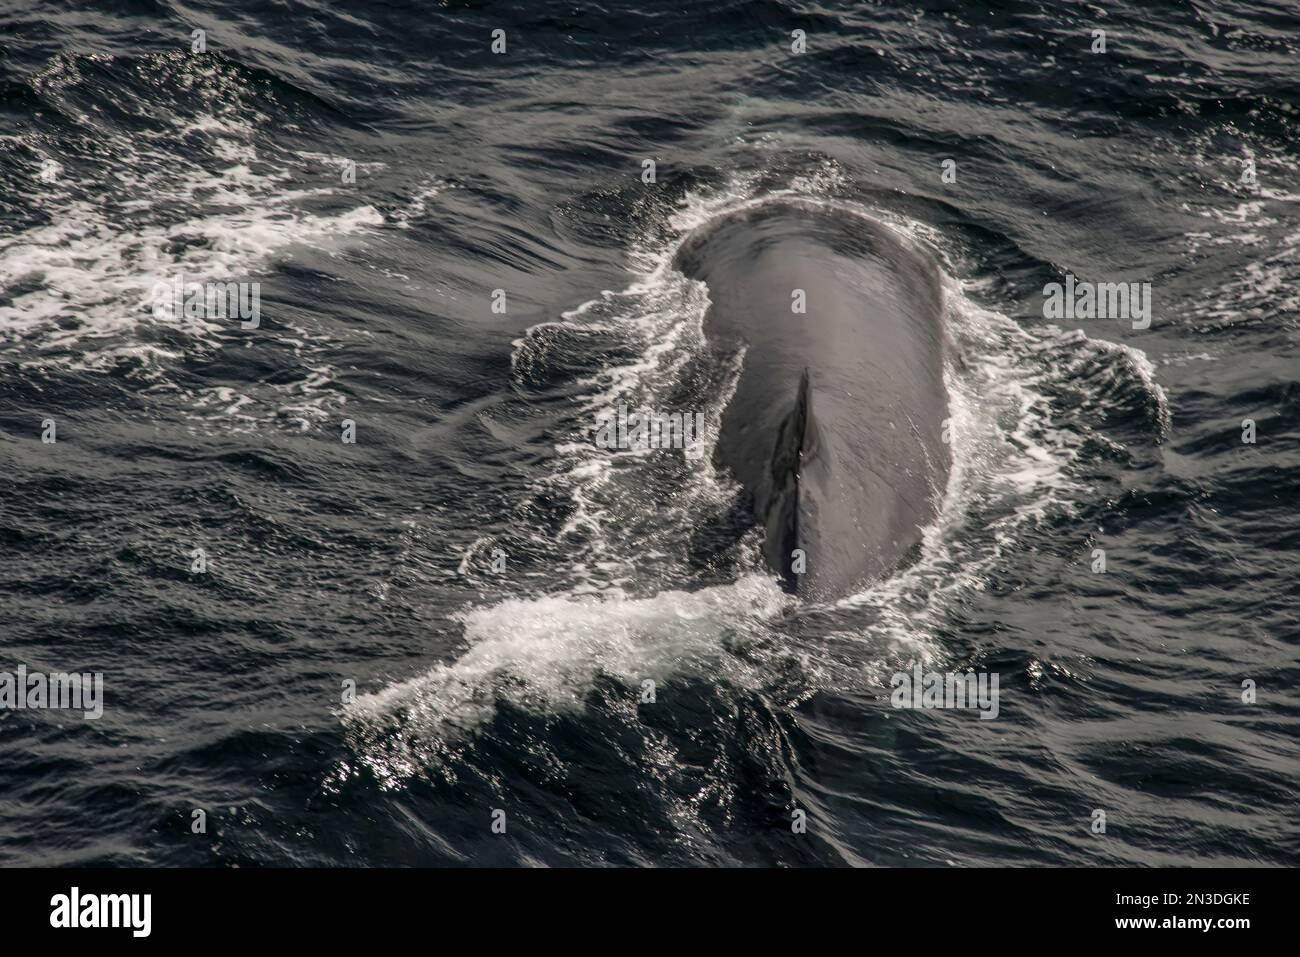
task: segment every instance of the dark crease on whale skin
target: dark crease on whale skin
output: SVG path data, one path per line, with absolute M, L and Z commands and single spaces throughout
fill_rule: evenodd
M 834 601 L 894 571 L 917 555 L 922 529 L 935 519 L 950 467 L 949 447 L 942 439 L 942 423 L 949 414 L 944 378 L 943 291 L 935 263 L 883 225 L 860 215 L 798 200 L 773 200 L 724 216 L 701 227 L 684 242 L 674 262 L 679 271 L 708 285 L 710 302 L 704 331 L 713 346 L 746 350 L 736 391 L 724 412 L 716 456 L 741 484 L 756 522 L 765 527 L 764 557 L 787 589 L 805 598 Z M 791 304 L 794 289 L 806 292 L 806 314 L 794 314 Z M 791 570 L 794 549 L 803 549 L 807 568 L 799 575 Z

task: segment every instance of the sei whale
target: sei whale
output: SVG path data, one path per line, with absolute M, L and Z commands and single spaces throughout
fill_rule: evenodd
M 892 572 L 918 554 L 923 528 L 935 519 L 947 484 L 951 455 L 945 431 L 949 403 L 944 381 L 943 289 L 935 262 L 882 224 L 849 211 L 810 201 L 774 199 L 722 216 L 690 233 L 673 260 L 677 270 L 706 284 L 710 302 L 703 325 L 711 347 L 742 354 L 737 387 L 723 414 L 715 457 L 741 483 L 755 520 L 765 528 L 764 558 L 788 590 L 813 600 L 834 600 Z

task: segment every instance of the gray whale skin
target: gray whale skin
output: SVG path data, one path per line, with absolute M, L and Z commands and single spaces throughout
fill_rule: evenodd
M 807 599 L 826 601 L 844 597 L 908 564 L 918 554 L 923 528 L 935 520 L 947 483 L 951 457 L 943 433 L 949 405 L 944 380 L 943 289 L 935 263 L 883 225 L 861 215 L 810 201 L 771 200 L 719 217 L 687 236 L 673 262 L 683 274 L 707 284 L 710 303 L 703 325 L 712 348 L 744 351 L 736 391 L 724 410 L 715 457 L 741 483 L 756 521 L 765 528 L 764 558 L 787 590 Z M 796 289 L 805 292 L 806 313 L 792 311 Z

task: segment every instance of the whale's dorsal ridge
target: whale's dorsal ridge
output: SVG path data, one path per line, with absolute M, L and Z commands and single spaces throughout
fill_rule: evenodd
M 801 423 L 799 451 L 801 464 L 817 457 L 820 451 L 819 430 L 815 417 L 812 397 L 810 368 L 804 366 L 796 399 L 796 414 Z
M 805 563 L 818 508 L 818 490 L 824 486 L 829 465 L 815 414 L 811 370 L 804 367 L 792 405 L 777 432 L 771 456 L 771 486 L 760 516 L 766 528 L 765 548 L 770 566 L 778 571 L 783 583 L 789 590 L 799 592 L 800 581 L 796 551 L 802 552 Z
M 772 457 L 772 474 L 774 482 L 780 482 L 785 475 L 797 476 L 803 462 L 813 457 L 818 450 L 817 426 L 813 416 L 812 396 L 809 369 L 804 367 L 792 407 L 782 423 L 774 445 Z

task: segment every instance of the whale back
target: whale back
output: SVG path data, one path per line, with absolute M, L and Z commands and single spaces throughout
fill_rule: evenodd
M 821 600 L 842 597 L 864 583 L 888 574 L 915 553 L 923 528 L 937 516 L 951 461 L 942 430 L 949 412 L 944 377 L 943 292 L 934 262 L 882 225 L 856 214 L 794 201 L 771 201 L 715 220 L 687 238 L 674 260 L 678 270 L 707 284 L 710 301 L 704 331 L 713 347 L 744 352 L 737 388 L 723 415 L 716 456 L 744 487 L 756 519 L 766 528 L 764 554 L 769 565 L 796 593 Z M 797 549 L 803 551 L 804 569 L 799 571 Z M 794 311 L 801 293 L 806 311 Z

